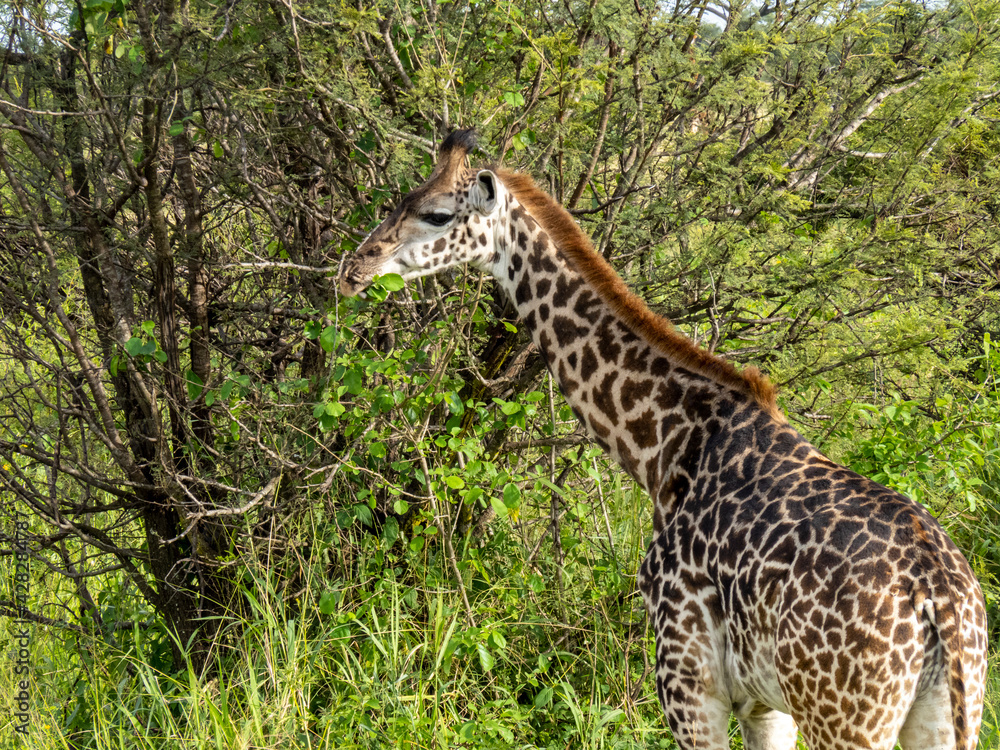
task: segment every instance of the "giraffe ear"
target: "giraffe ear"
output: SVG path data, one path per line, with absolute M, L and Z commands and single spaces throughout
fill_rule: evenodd
M 469 197 L 472 208 L 482 215 L 489 215 L 494 211 L 497 201 L 497 177 L 491 170 L 483 170 L 478 173 L 476 181 L 472 186 Z

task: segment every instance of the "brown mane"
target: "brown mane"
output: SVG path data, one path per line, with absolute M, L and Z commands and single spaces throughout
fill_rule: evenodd
M 606 260 L 595 251 L 590 241 L 566 210 L 536 185 L 530 176 L 505 170 L 496 170 L 503 183 L 569 258 L 577 270 L 629 328 L 662 352 L 674 358 L 682 365 L 751 396 L 770 415 L 784 422 L 784 417 L 776 403 L 776 387 L 755 367 L 751 366 L 740 371 L 731 363 L 700 348 L 664 318 L 652 312 L 641 298 L 631 291 Z

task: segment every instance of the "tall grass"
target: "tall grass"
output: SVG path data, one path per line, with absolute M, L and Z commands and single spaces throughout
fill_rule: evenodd
M 429 544 L 416 551 L 360 529 L 339 530 L 316 513 L 301 536 L 313 541 L 306 552 L 244 570 L 240 594 L 244 615 L 224 625 L 205 674 L 188 667 L 173 673 L 164 656 L 164 633 L 147 619 L 104 639 L 36 627 L 34 645 L 33 717 L 26 746 L 40 750 L 255 748 L 587 748 L 674 748 L 656 700 L 651 672 L 652 640 L 632 578 L 643 553 L 650 524 L 647 499 L 615 474 L 609 480 L 596 464 L 587 481 L 564 496 L 558 555 L 548 539 L 547 508 L 529 506 L 516 525 L 504 518 L 484 545 L 457 544 L 461 587 L 441 545 Z M 1000 748 L 1000 671 L 996 652 L 992 657 L 981 748 Z M 3 732 L 5 746 L 18 746 L 12 731 Z M 741 747 L 735 721 L 730 729 L 733 747 Z M 12 681 L 10 661 L 1 666 Z
M 33 748 L 249 748 L 256 747 L 349 748 L 539 747 L 646 748 L 671 746 L 644 667 L 652 648 L 637 596 L 621 596 L 623 576 L 633 575 L 643 547 L 642 521 L 614 506 L 608 512 L 579 506 L 579 518 L 565 520 L 562 572 L 558 586 L 551 574 L 552 561 L 544 550 L 530 561 L 519 530 L 505 520 L 486 546 L 466 545 L 460 561 L 469 610 L 439 546 L 429 545 L 416 553 L 389 546 L 376 534 L 341 530 L 311 547 L 307 558 L 291 558 L 270 569 L 246 568 L 240 593 L 246 616 L 223 627 L 206 673 L 169 671 L 157 629 L 145 622 L 105 640 L 36 627 L 34 713 L 27 745 Z M 635 501 L 632 491 L 610 482 L 606 501 L 619 506 Z M 591 540 L 593 518 L 600 522 L 601 533 Z

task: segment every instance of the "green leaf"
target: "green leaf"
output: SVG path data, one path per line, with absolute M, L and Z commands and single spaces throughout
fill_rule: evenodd
M 335 611 L 340 597 L 339 592 L 329 591 L 325 591 L 320 595 L 319 608 L 320 612 L 324 615 L 330 615 Z
M 399 536 L 399 525 L 397 519 L 391 516 L 386 519 L 383 528 L 382 535 L 387 547 L 392 547 Z
M 224 151 L 220 143 L 217 140 L 213 142 L 213 154 L 216 159 L 222 159 L 224 156 Z
M 325 352 L 330 353 L 333 351 L 340 339 L 339 333 L 335 326 L 330 325 L 324 328 L 320 337 L 320 345 Z
M 201 394 L 204 388 L 204 382 L 198 375 L 191 370 L 187 370 L 185 375 L 187 390 L 189 399 L 193 401 L 197 399 Z
M 460 477 L 453 475 L 445 477 L 445 482 L 449 488 L 458 490 L 464 488 L 465 484 L 464 480 Z
M 521 495 L 520 489 L 514 483 L 507 483 L 503 489 L 503 502 L 508 509 L 514 509 L 520 505 Z
M 495 496 L 492 496 L 490 501 L 492 506 L 498 517 L 503 518 L 507 517 L 509 513 L 509 509 L 505 504 L 502 499 Z
M 491 729 L 494 729 L 509 746 L 513 744 L 514 740 L 514 733 L 507 727 L 494 720 L 489 720 L 486 725 Z
M 380 284 L 382 287 L 391 292 L 398 291 L 404 288 L 405 283 L 401 275 L 393 273 L 387 274 L 375 277 L 374 282 Z
M 521 405 L 515 402 L 505 401 L 499 398 L 494 397 L 493 400 L 500 408 L 503 414 L 509 416 L 513 416 L 522 410 Z
M 381 302 L 385 300 L 390 292 L 379 285 L 373 283 L 366 291 L 367 299 L 365 300 L 356 299 L 361 301 L 358 303 L 366 305 L 375 302 Z
M 356 503 L 353 508 L 355 516 L 365 527 L 371 527 L 373 523 L 373 516 L 371 508 L 365 503 Z
M 346 372 L 343 379 L 343 383 L 346 387 L 348 392 L 354 395 L 360 394 L 362 390 L 362 378 L 361 373 L 357 370 L 352 369 Z
M 516 107 L 523 106 L 525 102 L 523 95 L 518 92 L 512 91 L 505 91 L 502 96 L 504 101 L 509 105 L 507 106 Z
M 534 700 L 534 704 L 536 708 L 543 708 L 551 703 L 553 695 L 553 688 L 549 687 L 545 687 L 537 694 Z
M 130 356 L 134 357 L 139 354 L 144 342 L 141 338 L 132 336 L 125 344 L 124 347 L 126 351 Z
M 459 416 L 463 414 L 465 410 L 464 405 L 459 395 L 453 391 L 449 391 L 444 394 L 443 398 L 451 413 Z
M 183 121 L 173 121 L 169 129 L 169 135 L 173 137 L 180 136 L 184 131 L 184 125 Z
M 383 458 L 386 454 L 386 445 L 382 442 L 374 442 L 369 447 L 368 451 L 369 455 L 378 458 Z
M 484 643 L 479 643 L 477 646 L 477 650 L 479 657 L 480 663 L 484 671 L 489 672 L 495 664 L 495 659 Z
M 542 593 L 545 589 L 546 584 L 545 579 L 540 576 L 536 573 L 532 573 L 528 579 L 528 587 L 536 594 Z

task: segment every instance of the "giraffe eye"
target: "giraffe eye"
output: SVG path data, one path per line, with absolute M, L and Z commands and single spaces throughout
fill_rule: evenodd
M 434 212 L 426 213 L 421 215 L 420 218 L 424 222 L 434 226 L 440 227 L 446 225 L 453 218 L 453 214 L 441 211 L 436 211 Z

